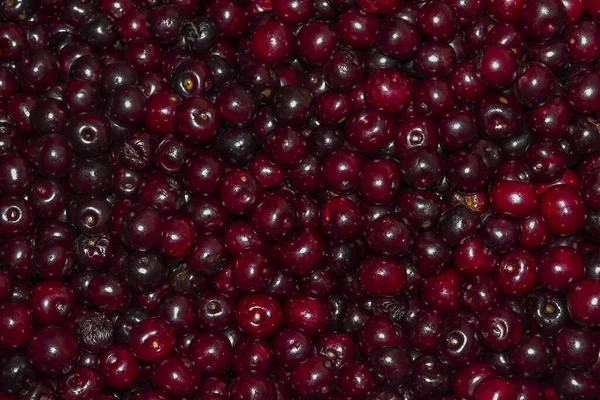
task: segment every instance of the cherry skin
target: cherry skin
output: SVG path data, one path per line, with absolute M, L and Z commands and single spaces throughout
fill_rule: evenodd
M 571 235 L 583 227 L 585 220 L 585 207 L 579 194 L 576 190 L 569 186 L 565 185 L 557 185 L 545 191 L 540 198 L 540 214 L 545 225 L 552 234 L 563 236 Z
M 560 330 L 555 339 L 554 346 L 554 350 L 560 364 L 568 368 L 583 370 L 587 369 L 594 363 L 598 349 L 598 344 L 590 332 L 584 329 L 567 327 Z
M 600 324 L 600 310 L 597 309 L 595 300 L 598 295 L 594 292 L 600 284 L 600 281 L 595 279 L 587 279 L 578 282 L 572 286 L 568 293 L 567 300 L 571 317 L 577 322 L 581 324 L 594 326 Z
M 288 326 L 301 330 L 311 336 L 320 334 L 325 332 L 331 321 L 331 314 L 329 308 L 325 302 L 317 299 L 312 298 L 303 294 L 294 294 L 285 303 L 283 312 L 284 320 Z
M 264 295 L 248 295 L 241 299 L 236 308 L 236 321 L 243 332 L 249 335 L 259 337 L 266 337 L 270 336 L 279 328 L 283 321 L 284 314 L 280 305 L 276 300 L 271 297 Z
M 528 378 L 536 378 L 544 375 L 548 369 L 552 359 L 552 355 L 550 345 L 547 339 L 542 336 L 533 334 L 529 334 L 523 336 L 517 345 L 512 348 L 510 354 L 512 365 L 512 369 L 522 375 Z
M 473 393 L 473 400 L 480 400 L 496 398 L 517 399 L 517 392 L 515 386 L 509 381 L 503 378 L 497 377 L 491 377 L 478 384 Z
M 196 371 L 191 361 L 181 356 L 172 356 L 158 362 L 152 369 L 152 382 L 158 388 L 173 396 L 184 397 L 188 397 L 197 392 L 198 376 Z
M 469 365 L 458 370 L 454 377 L 452 386 L 455 393 L 460 396 L 466 398 L 472 398 L 474 391 L 480 383 L 494 376 L 494 370 L 490 365 L 482 361 L 476 361 Z
M 311 355 L 314 347 L 311 339 L 299 330 L 294 329 L 284 328 L 275 334 L 273 338 L 273 353 L 278 362 L 287 367 L 293 368 L 301 363 Z
M 140 372 L 140 365 L 138 361 L 128 348 L 122 345 L 115 345 L 110 348 L 101 356 L 100 363 L 100 373 L 105 384 L 114 389 L 122 389 L 131 385 L 137 378 Z
M 447 42 L 453 37 L 456 32 L 458 25 L 455 11 L 451 6 L 442 2 L 431 2 L 424 5 L 424 6 L 420 11 L 417 18 L 417 26 L 422 33 L 428 38 L 436 42 Z
M 460 301 L 459 298 L 460 284 L 458 274 L 455 269 L 449 269 L 441 274 L 428 278 L 425 282 L 423 289 L 423 296 L 426 302 L 433 307 L 443 312 L 448 312 L 458 310 Z
M 359 361 L 353 361 L 342 367 L 339 373 L 339 387 L 342 392 L 354 397 L 365 395 L 376 386 L 376 379 L 370 371 L 367 364 Z
M 498 213 L 522 219 L 527 217 L 533 213 L 537 207 L 538 199 L 535 189 L 530 183 L 522 182 L 500 181 L 493 186 L 490 195 L 490 206 Z
M 338 21 L 338 31 L 341 41 L 346 45 L 353 49 L 364 49 L 375 40 L 377 31 L 379 26 L 379 19 L 373 14 L 362 12 L 355 8 L 346 11 L 341 14 Z
M 29 358 L 36 369 L 48 376 L 58 376 L 70 370 L 74 365 L 79 352 L 79 347 L 74 337 L 61 327 L 50 326 L 43 329 L 31 338 L 28 347 Z
M 515 249 L 505 255 L 500 261 L 497 268 L 495 278 L 502 290 L 509 294 L 522 296 L 529 293 L 534 287 L 536 283 L 536 262 L 533 254 L 525 250 L 519 249 Z
M 333 362 L 324 355 L 313 355 L 295 368 L 293 370 L 290 376 L 294 392 L 303 398 L 311 398 L 320 399 L 327 398 L 328 394 L 334 391 L 337 381 L 337 371 Z
M 290 57 L 294 49 L 294 44 L 293 33 L 289 27 L 278 21 L 268 21 L 256 30 L 253 35 L 251 41 L 251 50 L 254 57 L 257 61 L 267 63 L 278 63 Z
M 358 275 L 359 283 L 365 292 L 372 295 L 383 296 L 394 296 L 400 294 L 403 290 L 406 283 L 406 272 L 404 266 L 392 259 L 380 257 L 370 257 L 361 264 Z
M 566 292 L 576 282 L 584 277 L 585 268 L 583 259 L 574 249 L 567 247 L 557 247 L 546 253 L 540 261 L 538 268 L 538 277 L 543 286 L 549 289 L 561 292 Z
M 2 330 L 0 336 L 0 346 L 5 349 L 13 349 L 13 350 L 25 348 L 34 334 L 33 327 L 32 317 L 30 309 L 24 304 L 7 301 L 0 305 L 0 322 L 2 326 Z
M 485 47 L 478 60 L 478 69 L 480 77 L 483 83 L 490 88 L 501 88 L 510 85 L 516 77 L 517 69 L 517 62 L 516 55 L 507 47 L 500 44 L 493 44 Z
M 365 98 L 368 104 L 372 107 L 379 110 L 390 113 L 396 113 L 401 112 L 410 101 L 412 96 L 412 90 L 410 82 L 407 76 L 399 71 L 391 69 L 379 69 L 372 73 L 367 79 L 367 89 L 365 93 Z
M 171 351 L 175 343 L 175 338 L 173 329 L 169 324 L 162 320 L 157 318 L 150 318 L 142 321 L 135 326 L 131 332 L 129 341 L 132 353 L 140 360 L 145 362 L 149 362 L 161 359 Z
M 495 351 L 502 351 L 509 348 L 518 342 L 523 333 L 523 326 L 517 314 L 513 311 L 505 307 L 498 307 L 489 310 L 482 314 L 479 327 L 482 342 L 485 347 Z

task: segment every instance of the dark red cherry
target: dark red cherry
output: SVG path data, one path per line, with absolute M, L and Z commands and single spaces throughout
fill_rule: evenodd
M 294 329 L 285 328 L 277 332 L 273 338 L 273 352 L 276 360 L 286 367 L 289 368 L 293 368 L 301 363 L 313 354 L 314 347 L 312 341 L 301 331 Z
M 337 370 L 333 362 L 325 356 L 319 354 L 311 357 L 293 369 L 290 378 L 294 392 L 303 399 L 324 399 L 335 390 L 338 377 Z
M 477 124 L 485 136 L 494 139 L 507 137 L 517 131 L 524 119 L 524 114 L 521 106 L 515 97 L 509 95 L 497 94 L 489 94 L 481 99 L 476 105 L 474 111 Z
M 406 271 L 404 265 L 390 258 L 378 257 L 369 257 L 363 261 L 359 269 L 358 274 L 359 283 L 364 291 L 370 295 L 381 296 L 396 296 L 402 292 L 406 283 Z
M 290 327 L 301 330 L 311 336 L 324 333 L 327 329 L 331 320 L 331 313 L 326 302 L 321 300 L 315 299 L 303 294 L 294 294 L 286 301 L 283 312 L 285 322 Z
M 550 344 L 547 339 L 540 335 L 534 334 L 529 334 L 522 337 L 520 341 L 511 350 L 510 357 L 513 371 L 527 378 L 538 378 L 546 374 L 550 366 L 552 359 L 552 350 Z
M 233 380 L 230 387 L 230 394 L 229 399 L 234 400 L 243 400 L 255 398 L 269 400 L 276 400 L 275 387 L 272 380 L 261 374 L 254 372 L 246 372 Z
M 499 88 L 506 87 L 512 83 L 515 79 L 517 71 L 517 59 L 515 54 L 506 46 L 499 44 L 492 44 L 485 47 L 477 60 L 477 66 L 479 75 L 483 83 L 490 88 Z
M 524 161 L 527 168 L 532 179 L 537 182 L 549 182 L 557 179 L 565 172 L 566 166 L 566 157 L 561 147 L 553 142 L 549 141 L 539 141 L 531 144 L 528 148 L 524 155 Z
M 259 337 L 267 337 L 272 335 L 279 327 L 283 320 L 283 315 L 281 305 L 274 299 L 265 295 L 248 295 L 241 299 L 236 308 L 236 322 L 243 332 L 249 335 Z
M 486 11 L 495 19 L 501 21 L 517 21 L 522 12 L 523 6 L 525 2 L 524 0 L 486 0 L 485 3 L 486 7 Z
M 385 256 L 399 256 L 408 252 L 413 242 L 413 237 L 408 226 L 398 217 L 390 215 L 385 215 L 369 223 L 366 227 L 366 237 L 369 247 L 377 254 Z
M 587 369 L 593 364 L 597 357 L 598 349 L 598 344 L 596 339 L 591 332 L 581 328 L 567 327 L 559 331 L 554 341 L 554 352 L 560 364 L 564 367 L 572 369 L 583 370 Z
M 408 105 L 412 98 L 412 86 L 410 81 L 406 75 L 399 70 L 388 68 L 375 70 L 367 79 L 366 84 L 365 98 L 368 104 L 373 108 L 389 113 L 399 113 Z
M 517 399 L 517 391 L 515 385 L 505 378 L 497 377 L 491 377 L 484 380 L 476 386 L 473 392 L 473 400 L 481 400 L 498 398 L 513 399 Z
M 291 202 L 281 196 L 275 194 L 266 198 L 258 204 L 251 217 L 251 221 L 257 234 L 266 240 L 275 241 L 281 240 L 291 233 L 295 227 L 296 223 L 296 214 Z
M 101 310 L 111 312 L 123 310 L 129 303 L 131 295 L 130 292 L 123 282 L 116 277 L 110 274 L 99 274 L 90 281 L 88 288 L 88 293 L 91 302 Z
M 148 318 L 135 325 L 131 331 L 129 342 L 130 348 L 133 354 L 141 361 L 148 362 L 159 360 L 169 354 L 173 348 L 175 343 L 175 336 L 173 328 L 164 320 L 156 318 Z
M 442 160 L 440 154 L 422 147 L 417 147 L 406 152 L 401 159 L 400 165 L 403 179 L 410 186 L 419 189 L 430 189 L 439 184 L 442 178 Z
M 261 253 L 254 251 L 246 251 L 237 255 L 233 264 L 231 275 L 233 286 L 242 293 L 254 293 L 264 291 L 270 282 L 273 272 L 270 262 L 267 256 Z
M 500 181 L 493 185 L 490 194 L 490 204 L 493 210 L 497 213 L 522 219 L 526 218 L 536 210 L 538 202 L 537 194 L 532 184 L 525 182 Z
M 487 93 L 487 88 L 478 76 L 475 65 L 470 62 L 463 62 L 456 65 L 449 76 L 450 82 L 457 97 L 460 99 L 468 101 L 475 101 L 479 99 Z
M 337 28 L 340 39 L 344 44 L 353 49 L 363 49 L 367 47 L 375 41 L 376 36 L 380 23 L 379 18 L 372 14 L 364 12 L 355 8 L 352 8 L 340 14 L 337 24 Z
M 376 387 L 376 379 L 369 369 L 368 365 L 364 362 L 358 361 L 353 361 L 343 366 L 339 372 L 339 388 L 341 392 L 354 397 L 358 397 L 365 396 L 370 391 Z
M 411 58 L 417 51 L 420 40 L 419 32 L 414 25 L 398 17 L 391 16 L 384 19 L 380 25 L 376 40 L 376 45 L 381 52 L 392 57 L 403 60 Z
M 553 381 L 557 392 L 562 396 L 587 398 L 591 399 L 596 396 L 599 388 L 596 380 L 582 372 L 566 370 L 562 369 L 555 374 Z
M 298 164 L 307 154 L 307 146 L 306 139 L 301 135 L 299 131 L 291 127 L 277 127 L 271 131 L 266 139 L 264 151 L 268 158 L 277 165 L 283 167 L 288 167 Z
M 28 344 L 34 333 L 32 323 L 32 313 L 27 305 L 10 301 L 5 301 L 0 307 L 0 325 L 2 328 L 0 331 L 0 347 L 9 350 L 13 350 L 25 348 Z
M 323 203 L 321 210 L 320 225 L 323 233 L 332 239 L 337 240 L 351 240 L 357 237 L 362 227 L 362 216 L 357 206 L 350 200 L 344 197 L 337 196 L 330 199 Z
M 233 356 L 231 360 L 231 367 L 235 373 L 240 374 L 250 370 L 255 372 L 268 374 L 272 369 L 274 360 L 273 351 L 270 343 L 264 339 L 251 337 L 242 337 L 235 345 L 233 349 Z
M 505 293 L 515 295 L 522 296 L 528 294 L 535 287 L 536 281 L 536 261 L 532 253 L 522 249 L 516 249 L 504 255 L 497 266 L 495 278 L 501 288 Z
M 579 141 L 588 141 L 590 137 L 581 137 L 581 131 L 575 131 L 571 132 L 567 127 L 569 126 L 570 109 L 566 101 L 561 97 L 555 97 L 547 103 L 534 108 L 527 113 L 527 122 L 532 131 L 539 137 L 552 139 L 562 137 L 567 132 L 573 139 L 569 142 L 580 152 Z M 595 147 L 595 144 L 591 146 Z
M 565 27 L 567 18 L 565 6 L 560 0 L 533 0 L 535 1 L 525 2 L 520 16 L 519 21 L 523 30 L 528 37 L 534 41 L 542 42 L 553 38 L 559 35 Z
M 325 185 L 330 189 L 340 193 L 349 193 L 355 190 L 357 186 L 360 182 L 361 172 L 364 166 L 364 160 L 357 152 L 347 149 L 342 149 L 332 152 L 325 157 L 322 162 L 321 175 Z
M 69 371 L 75 364 L 79 351 L 79 347 L 74 337 L 68 333 L 65 329 L 54 326 L 49 326 L 44 328 L 31 338 L 28 347 L 28 355 L 34 367 L 39 371 L 48 376 L 59 376 Z
M 41 93 L 48 89 L 57 80 L 59 71 L 57 59 L 52 52 L 48 49 L 40 47 L 41 48 L 31 48 L 22 52 L 18 63 L 17 74 L 17 80 L 22 88 L 31 93 Z
M 93 397 L 101 393 L 103 386 L 102 380 L 98 372 L 91 368 L 83 366 L 77 366 L 71 371 L 59 380 L 57 387 L 57 392 L 60 398 L 69 399 L 77 399 L 83 397 Z
M 438 1 L 432 1 L 427 3 L 421 8 L 417 17 L 417 26 L 423 35 L 432 40 L 441 43 L 450 41 L 454 36 L 458 28 L 458 22 L 455 10 L 449 4 Z
M 515 220 L 508 217 L 500 216 L 489 216 L 485 221 L 483 227 L 483 237 L 486 247 L 497 253 L 505 253 L 516 248 L 519 243 L 520 235 L 520 230 L 519 223 Z
M 459 276 L 455 269 L 449 269 L 440 274 L 427 278 L 424 285 L 422 295 L 427 304 L 443 312 L 448 312 L 455 311 L 459 308 L 460 304 L 459 294 L 460 290 L 460 281 Z
M 415 238 L 413 246 L 410 255 L 413 266 L 420 275 L 425 276 L 435 275 L 443 271 L 449 265 L 451 258 L 451 248 L 442 240 L 440 236 L 432 232 L 424 232 Z
M 544 192 L 540 198 L 540 214 L 544 223 L 550 232 L 556 235 L 565 236 L 573 234 L 583 227 L 585 218 L 585 207 L 578 192 L 568 185 L 558 185 L 550 188 Z
M 101 356 L 99 369 L 102 379 L 107 386 L 117 390 L 129 387 L 137 378 L 140 372 L 140 365 L 138 361 L 128 348 L 123 345 L 116 345 L 111 347 Z
M 597 89 L 600 79 L 600 73 L 596 72 L 581 72 L 568 82 L 566 89 L 566 94 L 565 98 L 574 111 L 581 113 L 594 113 L 600 110 L 600 93 Z
M 433 355 L 421 355 L 414 361 L 413 378 L 410 384 L 410 388 L 421 398 L 431 398 L 440 397 L 447 392 L 450 386 L 450 369 Z
M 430 78 L 421 83 L 415 90 L 413 99 L 413 103 L 416 113 L 419 115 L 431 118 L 440 118 L 454 107 L 456 96 L 449 80 L 444 78 Z
M 65 321 L 73 310 L 75 300 L 73 290 L 65 283 L 58 281 L 44 281 L 35 286 L 30 294 L 29 301 L 31 308 L 33 318 L 39 323 L 43 325 L 57 325 Z
M 279 63 L 291 57 L 294 51 L 295 42 L 294 35 L 290 28 L 281 22 L 273 20 L 265 22 L 252 34 L 250 47 L 252 55 L 256 61 L 264 63 L 273 64 Z
M 600 285 L 600 280 L 592 279 L 586 279 L 574 284 L 569 291 L 567 298 L 568 305 L 570 314 L 573 319 L 580 324 L 594 326 L 600 324 L 600 310 L 597 306 L 597 301 L 598 295 L 597 290 Z
M 519 27 L 519 26 L 512 22 L 499 22 L 493 26 L 486 36 L 485 39 L 485 45 L 499 44 L 509 48 L 514 52 L 519 60 L 524 55 L 527 48 L 527 43 L 526 38 L 523 32 Z
M 479 325 L 479 332 L 482 343 L 485 347 L 494 351 L 504 351 L 511 347 L 519 341 L 523 333 L 523 325 L 518 315 L 513 311 L 506 307 L 497 307 L 489 310 L 482 314 Z
M 538 266 L 538 277 L 542 285 L 548 289 L 561 292 L 566 292 L 576 282 L 584 277 L 584 259 L 574 249 L 567 247 L 558 247 L 548 251 L 542 258 Z
M 204 374 L 209 375 L 224 373 L 230 367 L 232 355 L 232 348 L 230 342 L 224 334 L 216 332 L 207 332 L 196 335 L 192 341 L 189 350 L 189 356 L 195 364 L 198 371 Z
M 447 327 L 440 335 L 438 339 L 439 342 L 436 351 L 438 358 L 443 362 L 455 368 L 463 367 L 471 363 L 478 357 L 481 347 L 476 328 L 470 324 L 461 324 L 455 323 Z
M 198 373 L 193 364 L 190 360 L 180 355 L 175 355 L 162 360 L 152 367 L 152 381 L 154 386 L 173 396 L 182 397 L 187 397 L 191 396 L 197 392 L 199 378 Z

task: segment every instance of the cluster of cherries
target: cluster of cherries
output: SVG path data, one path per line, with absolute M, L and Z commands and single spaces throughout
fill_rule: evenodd
M 3 0 L 0 4 L 0 400 L 594 400 L 600 395 L 600 0 Z

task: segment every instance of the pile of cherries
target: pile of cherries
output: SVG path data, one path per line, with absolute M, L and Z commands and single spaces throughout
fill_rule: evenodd
M 600 0 L 2 0 L 0 7 L 0 400 L 594 400 L 600 393 Z

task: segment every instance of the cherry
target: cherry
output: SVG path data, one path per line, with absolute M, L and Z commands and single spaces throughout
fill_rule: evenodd
M 481 400 L 498 397 L 509 399 L 517 399 L 517 393 L 516 388 L 509 380 L 498 377 L 491 377 L 484 380 L 476 386 L 473 392 L 473 400 Z
M 175 341 L 174 330 L 168 323 L 163 320 L 156 318 L 149 318 L 143 320 L 133 327 L 130 334 L 129 343 L 131 351 L 138 359 L 145 362 L 149 362 L 158 360 L 169 354 L 173 348 Z
M 574 233 L 584 225 L 585 215 L 585 207 L 578 192 L 568 185 L 557 185 L 546 190 L 542 195 L 540 199 L 540 214 L 545 225 L 552 234 L 566 236 Z
M 500 88 L 508 86 L 515 80 L 517 71 L 517 62 L 516 55 L 507 47 L 501 44 L 492 44 L 485 47 L 477 60 L 477 68 L 480 78 L 484 84 L 490 88 Z
M 131 385 L 137 378 L 140 372 L 140 365 L 136 358 L 126 346 L 120 345 L 111 346 L 101 357 L 100 362 L 100 373 L 103 380 L 106 385 L 114 389 L 122 389 Z
M 596 309 L 595 302 L 596 294 L 593 292 L 600 282 L 595 279 L 588 279 L 580 281 L 571 287 L 567 297 L 567 301 L 571 317 L 578 323 L 586 325 L 594 325 L 598 324 L 600 315 Z
M 131 0 L 11 0 L 0 4 L 0 290 L 0 399 L 131 399 L 263 400 L 530 399 L 592 399 L 598 397 L 598 287 L 600 280 L 600 134 L 600 2 L 596 0 L 277 0 L 150 0 L 143 5 Z
M 375 70 L 367 79 L 366 84 L 365 98 L 368 104 L 372 107 L 379 110 L 390 113 L 399 113 L 407 106 L 412 97 L 412 88 L 408 77 L 400 71 L 389 68 Z
M 283 311 L 283 316 L 286 323 L 289 327 L 295 328 L 301 330 L 311 336 L 320 334 L 326 331 L 331 321 L 331 314 L 329 308 L 325 302 L 308 296 L 303 294 L 294 294 L 286 301 Z
M 414 378 L 410 386 L 410 388 L 420 397 L 434 396 L 433 397 L 441 396 L 446 393 L 450 385 L 450 379 L 449 368 L 442 363 L 433 355 L 421 355 L 414 362 L 413 374 Z
M 39 371 L 49 376 L 59 376 L 71 370 L 75 364 L 79 353 L 79 346 L 73 336 L 68 333 L 65 329 L 54 326 L 49 326 L 44 328 L 32 337 L 28 345 L 28 354 L 33 366 Z
M 337 22 L 338 32 L 340 39 L 344 44 L 353 49 L 363 49 L 375 41 L 376 34 L 379 27 L 379 18 L 371 13 L 366 13 L 355 8 L 353 8 L 341 13 Z
M 264 295 L 249 295 L 242 298 L 238 303 L 236 309 L 236 321 L 241 330 L 248 335 L 259 337 L 267 337 L 272 335 L 281 325 L 286 314 L 279 303 L 271 297 Z
M 466 398 L 472 398 L 474 391 L 480 383 L 494 376 L 494 370 L 488 363 L 481 361 L 476 361 L 467 366 L 459 369 L 453 379 L 452 386 L 455 393 L 460 396 Z
M 0 334 L 0 346 L 5 349 L 21 349 L 26 347 L 34 334 L 32 320 L 32 314 L 29 308 L 24 304 L 7 301 L 0 305 L 0 323 L 2 327 L 2 334 Z
M 302 398 L 312 398 L 317 399 L 326 398 L 328 394 L 332 393 L 335 389 L 338 377 L 336 368 L 333 362 L 324 355 L 315 355 L 310 357 L 293 369 L 290 376 L 293 390 Z

